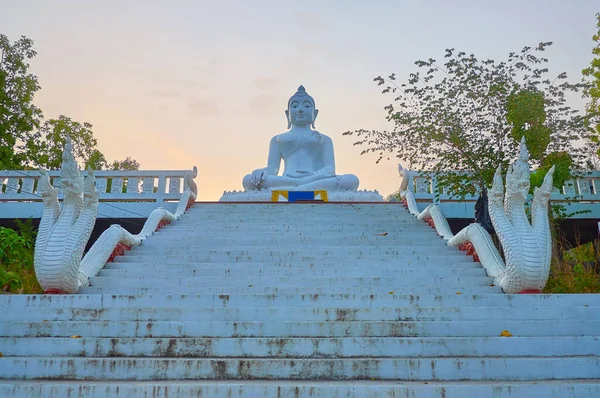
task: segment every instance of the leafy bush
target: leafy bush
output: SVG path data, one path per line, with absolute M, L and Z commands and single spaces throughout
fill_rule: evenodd
M 546 293 L 600 293 L 600 242 L 596 241 L 565 251 L 561 257 L 555 257 L 552 264 L 548 281 L 544 291 Z
M 22 288 L 22 281 L 19 275 L 14 272 L 10 271 L 6 271 L 0 267 L 0 289 L 8 291 L 16 291 Z
M 14 293 L 41 293 L 42 290 L 37 281 L 34 270 L 33 259 L 34 247 L 36 232 L 30 219 L 24 222 L 16 219 L 16 227 L 18 231 L 8 228 L 0 227 L 0 291 Z

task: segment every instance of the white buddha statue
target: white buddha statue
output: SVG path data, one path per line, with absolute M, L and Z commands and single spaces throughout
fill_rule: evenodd
M 269 190 L 273 189 L 298 191 L 305 190 L 356 191 L 359 184 L 358 178 L 352 174 L 336 175 L 333 144 L 332 139 L 313 129 L 315 120 L 318 114 L 313 98 L 307 94 L 304 87 L 300 86 L 297 92 L 288 100 L 288 108 L 285 113 L 287 117 L 289 130 L 272 138 L 270 142 L 267 167 L 258 169 L 245 176 L 242 183 L 246 191 L 253 190 Z M 282 158 L 284 162 L 283 176 L 278 175 Z

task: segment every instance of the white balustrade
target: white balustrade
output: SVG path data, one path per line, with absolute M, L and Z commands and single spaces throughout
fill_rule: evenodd
M 420 213 L 432 202 L 439 204 L 447 218 L 473 218 L 474 210 L 474 205 L 478 197 L 469 195 L 462 199 L 450 196 L 445 188 L 437 195 L 439 187 L 435 174 L 429 174 L 410 170 L 409 175 L 409 181 L 406 188 L 412 192 Z M 592 171 L 571 180 L 566 181 L 561 190 L 553 188 L 550 198 L 551 202 L 565 204 L 567 213 L 573 213 L 583 211 L 588 211 L 582 214 L 576 214 L 574 218 L 600 218 L 600 171 Z
M 141 170 L 139 171 L 95 171 L 96 179 L 95 187 L 99 194 L 99 217 L 139 218 L 148 216 L 152 210 L 160 205 L 170 211 L 174 212 L 183 192 L 191 188 L 192 192 L 196 193 L 196 187 L 189 187 L 185 177 L 193 170 Z M 36 170 L 0 170 L 0 218 L 40 218 L 42 213 L 42 200 L 38 191 L 38 184 L 40 177 L 40 172 Z M 60 187 L 60 171 L 48 171 L 52 186 L 59 189 L 59 200 L 63 197 Z

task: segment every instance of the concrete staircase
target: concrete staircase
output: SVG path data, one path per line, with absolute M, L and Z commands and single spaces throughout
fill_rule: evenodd
M 600 397 L 600 295 L 504 295 L 473 259 L 444 243 L 427 224 L 416 220 L 398 204 L 198 204 L 176 224 L 166 227 L 104 269 L 80 295 L 36 296 L 17 295 L 0 297 L 0 397 L 292 397 L 315 398 L 356 397 Z M 507 329 L 514 337 L 499 336 Z

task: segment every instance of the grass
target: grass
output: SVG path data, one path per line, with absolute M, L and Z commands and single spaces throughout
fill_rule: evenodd
M 600 293 L 600 240 L 597 240 L 565 251 L 563 247 L 558 250 L 563 255 L 555 255 L 552 262 L 549 278 L 543 293 Z

